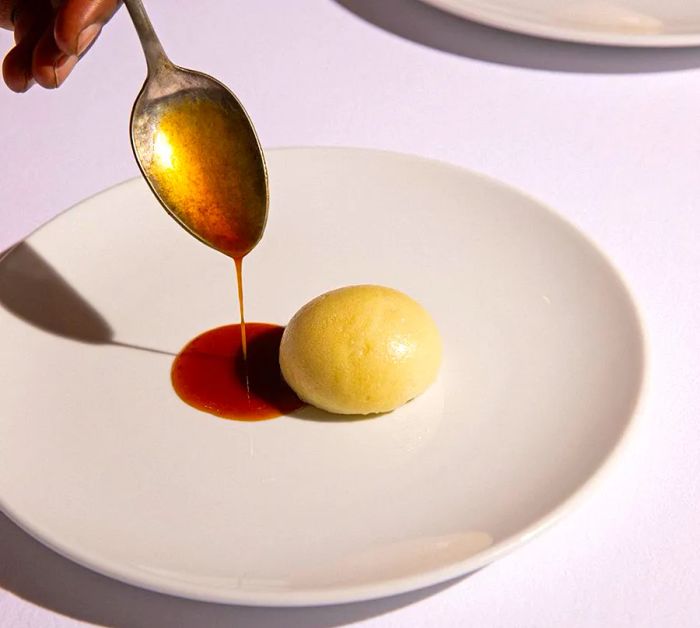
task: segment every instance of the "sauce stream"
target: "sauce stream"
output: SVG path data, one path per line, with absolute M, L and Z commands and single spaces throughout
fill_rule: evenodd
M 241 344 L 243 360 L 247 360 L 247 345 L 246 326 L 244 314 L 243 278 L 242 269 L 243 257 L 235 257 L 234 260 L 235 264 L 238 292 L 239 311 L 240 319 L 240 324 Z

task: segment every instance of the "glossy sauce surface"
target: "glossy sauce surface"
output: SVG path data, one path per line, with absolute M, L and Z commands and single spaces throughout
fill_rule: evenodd
M 247 120 L 240 111 L 227 106 L 226 102 L 201 98 L 191 98 L 169 106 L 159 119 L 154 131 L 151 159 L 143 165 L 155 190 L 162 200 L 177 216 L 179 221 L 196 236 L 232 258 L 240 258 L 247 254 L 261 238 L 266 221 L 267 199 L 265 169 L 257 156 L 259 152 Z
M 269 419 L 286 414 L 304 405 L 283 380 L 279 366 L 279 347 L 284 327 L 263 323 L 248 323 L 247 328 L 248 350 L 247 360 L 243 359 L 240 325 L 230 325 L 212 329 L 198 336 L 185 346 L 174 361 L 171 374 L 174 389 L 183 401 L 196 408 L 223 418 L 250 421 Z

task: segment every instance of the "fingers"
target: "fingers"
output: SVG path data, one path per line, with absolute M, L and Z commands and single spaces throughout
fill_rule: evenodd
M 3 61 L 2 71 L 4 80 L 7 86 L 13 91 L 19 93 L 27 91 L 32 85 L 34 81 L 31 72 L 31 63 L 33 50 L 33 46 L 21 45 L 17 45 L 8 53 Z
M 14 5 L 17 3 L 13 0 L 0 0 L 0 28 L 11 30 L 13 29 L 13 20 L 12 20 L 14 9 Z
M 78 61 L 78 57 L 74 55 L 68 55 L 59 48 L 55 41 L 53 23 L 50 23 L 34 47 L 31 65 L 31 72 L 33 77 L 40 86 L 47 88 L 57 88 L 62 84 Z
M 81 54 L 85 52 L 98 36 L 103 26 L 119 8 L 120 0 L 0 0 L 0 26 L 13 28 L 16 44 L 3 61 L 3 78 L 10 89 L 17 92 L 27 91 L 35 81 L 45 88 L 55 88 L 62 84 L 75 66 Z
M 65 0 L 60 7 L 56 16 L 54 31 L 55 40 L 59 48 L 67 55 L 80 55 L 88 48 L 98 35 L 103 25 L 113 16 L 120 4 L 119 0 Z
M 32 71 L 32 62 L 34 47 L 52 22 L 53 13 L 49 2 L 42 0 L 19 0 L 14 6 L 14 22 L 16 46 L 7 54 L 3 62 L 3 78 L 10 89 L 17 92 L 23 92 L 30 88 L 34 82 Z
M 53 10 L 49 0 L 17 0 L 14 5 L 12 14 L 14 33 L 14 39 L 16 44 L 20 44 L 25 40 L 31 40 L 35 43 L 53 18 Z

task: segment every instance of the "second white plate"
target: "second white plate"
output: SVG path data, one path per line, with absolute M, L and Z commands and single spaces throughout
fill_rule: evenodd
M 269 152 L 272 203 L 268 232 L 246 262 L 248 319 L 284 323 L 308 298 L 341 285 L 371 282 L 396 287 L 419 299 L 434 316 L 443 335 L 446 352 L 440 379 L 425 395 L 392 414 L 360 421 L 346 421 L 310 409 L 259 424 L 223 420 L 186 406 L 170 388 L 171 356 L 199 332 L 237 319 L 232 262 L 195 241 L 166 216 L 141 180 L 130 181 L 87 200 L 38 231 L 0 262 L 0 507 L 45 544 L 86 566 L 137 585 L 199 599 L 258 605 L 324 604 L 372 598 L 417 588 L 475 570 L 530 538 L 570 508 L 617 449 L 629 427 L 642 386 L 643 342 L 637 315 L 625 287 L 601 254 L 578 232 L 539 203 L 510 188 L 456 167 L 405 155 L 350 149 L 289 149 Z
M 585 43 L 627 46 L 671 47 L 700 45 L 700 3 L 686 0 L 423 0 L 428 3 L 451 12 L 457 15 L 496 27 L 535 36 Z

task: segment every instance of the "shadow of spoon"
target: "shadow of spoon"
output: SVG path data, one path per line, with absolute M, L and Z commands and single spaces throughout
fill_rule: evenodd
M 0 258 L 0 305 L 17 317 L 46 332 L 80 342 L 91 344 L 105 344 L 166 355 L 175 356 L 173 352 L 121 342 L 115 339 L 113 329 L 101 314 L 88 302 L 30 245 L 24 241 Z

